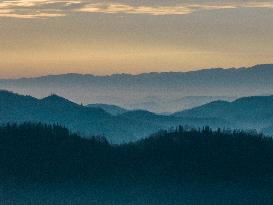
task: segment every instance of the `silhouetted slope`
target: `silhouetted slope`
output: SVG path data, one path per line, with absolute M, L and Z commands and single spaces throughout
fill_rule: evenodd
M 187 124 L 193 126 L 200 126 L 209 125 L 215 128 L 220 127 L 229 126 L 228 122 L 209 118 L 200 120 L 189 118 L 178 118 L 158 115 L 145 111 L 134 111 L 115 116 L 111 115 L 100 108 L 91 108 L 79 105 L 56 95 L 52 95 L 41 100 L 26 96 L 22 96 L 4 91 L 0 93 L 0 123 L 11 122 L 23 122 L 27 121 L 32 122 L 41 122 L 50 124 L 57 123 L 65 126 L 75 132 L 78 132 L 87 137 L 90 135 L 105 135 L 110 142 L 118 143 L 134 141 L 142 137 L 146 137 L 151 134 L 161 129 L 165 129 L 182 124 Z
M 88 108 L 69 101 L 61 97 L 54 95 L 48 97 L 40 100 L 31 97 L 23 96 L 7 92 L 0 92 L 1 99 L 0 104 L 0 122 L 23 122 L 27 121 L 32 122 L 56 123 L 64 125 L 76 132 L 79 132 L 87 136 L 92 135 L 106 134 L 112 137 L 111 140 L 114 142 L 118 142 L 132 140 L 131 135 L 120 127 L 113 119 L 113 116 L 98 108 Z M 106 126 L 112 127 L 110 129 Z M 115 138 L 117 136 L 120 138 Z
M 238 98 L 239 97 L 232 96 L 228 96 L 228 93 L 227 96 L 187 96 L 173 100 L 174 101 L 167 101 L 165 105 L 166 106 L 168 107 L 169 106 L 173 107 L 173 111 L 171 112 L 176 112 L 180 110 L 192 109 L 192 108 L 201 106 L 208 103 L 216 101 L 232 101 Z M 208 93 L 203 93 L 203 95 L 206 94 Z
M 157 115 L 157 114 L 144 110 L 133 110 L 135 111 L 130 111 L 126 112 L 121 115 L 120 116 L 128 118 L 142 119 L 146 120 L 159 118 L 157 117 L 161 115 Z M 163 118 L 168 118 L 168 116 L 160 116 Z
M 183 116 L 185 117 L 194 116 L 199 118 L 206 117 L 215 117 L 224 116 L 228 110 L 230 105 L 229 102 L 221 101 L 215 101 L 198 107 L 183 111 L 172 114 L 177 117 Z
M 0 204 L 72 204 L 76 202 L 80 204 L 101 204 L 105 205 L 116 204 L 125 205 L 129 204 L 140 205 L 147 204 L 151 205 L 182 204 L 194 205 L 221 204 L 225 205 L 240 204 L 270 205 L 273 199 L 271 194 L 273 185 L 273 142 L 271 138 L 265 138 L 261 135 L 249 134 L 239 131 L 221 131 L 213 132 L 208 128 L 199 131 L 193 130 L 186 130 L 182 127 L 172 132 L 163 131 L 147 139 L 124 145 L 112 146 L 103 138 L 97 138 L 85 139 L 71 133 L 63 127 L 38 124 L 30 124 L 26 123 L 21 125 L 14 125 L 0 126 Z
M 115 105 L 103 104 L 91 104 L 87 105 L 87 107 L 94 108 L 100 108 L 112 115 L 119 115 L 124 113 L 128 111 L 128 110 L 125 109 L 121 107 Z
M 199 107 L 175 113 L 173 116 L 182 117 L 211 118 L 219 118 L 224 119 L 234 124 L 238 127 L 243 128 L 254 128 L 260 130 L 269 126 L 273 125 L 273 96 L 254 96 L 252 97 L 246 97 L 238 99 L 232 102 L 218 101 L 213 102 Z
M 273 140 L 256 134 L 248 134 L 242 131 L 236 131 L 232 132 L 222 131 L 213 132 L 207 127 L 200 131 L 194 130 L 186 130 L 182 127 L 172 132 L 163 131 L 148 138 L 134 143 L 116 146 L 111 145 L 103 138 L 84 139 L 74 134 L 70 134 L 68 130 L 59 126 L 53 126 L 38 124 L 30 124 L 26 123 L 21 125 L 0 126 L 0 137 L 1 147 L 0 151 L 1 173 L 1 180 L 40 181 L 49 181 L 58 179 L 67 180 L 118 180 L 134 183 L 134 180 L 142 180 L 147 182 L 173 182 L 178 184 L 189 181 L 209 182 L 257 183 L 261 185 L 273 181 Z

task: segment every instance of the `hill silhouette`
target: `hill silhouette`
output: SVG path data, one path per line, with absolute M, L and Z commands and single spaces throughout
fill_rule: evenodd
M 20 186 L 24 189 L 25 202 L 30 198 L 33 204 L 35 196 L 42 196 L 45 201 L 40 200 L 38 204 L 45 204 L 53 193 L 53 203 L 63 202 L 67 200 L 66 195 L 70 201 L 79 200 L 86 203 L 103 199 L 102 204 L 111 204 L 115 198 L 121 204 L 127 204 L 136 199 L 141 199 L 136 204 L 184 204 L 228 204 L 241 203 L 270 204 L 272 200 L 271 192 L 273 185 L 273 140 L 257 134 L 249 134 L 242 131 L 230 131 L 220 130 L 213 132 L 210 128 L 206 127 L 200 130 L 186 129 L 182 126 L 171 132 L 163 131 L 143 140 L 133 143 L 116 146 L 110 144 L 103 138 L 84 139 L 60 126 L 55 125 L 33 124 L 25 123 L 20 125 L 12 124 L 0 126 L 0 142 L 1 146 L 0 153 L 0 182 L 6 189 L 0 189 L 0 193 L 9 193 L 9 186 L 17 195 L 9 200 L 20 203 Z M 187 196 L 195 196 L 195 201 L 187 201 Z M 212 193 L 220 193 L 210 198 Z M 2 196 L 0 202 L 4 200 L 6 195 Z M 33 190 L 27 193 L 31 186 Z M 44 191 L 50 189 L 52 193 Z
M 0 94 L 0 123 L 15 122 L 19 123 L 26 122 L 41 122 L 51 124 L 59 124 L 67 127 L 73 131 L 80 133 L 87 138 L 93 135 L 105 135 L 109 141 L 113 143 L 119 143 L 133 141 L 143 137 L 146 137 L 155 132 L 161 129 L 165 129 L 183 124 L 187 124 L 193 126 L 198 126 L 209 125 L 215 128 L 217 127 L 228 126 L 227 122 L 223 120 L 211 119 L 207 118 L 201 120 L 189 118 L 178 118 L 171 116 L 164 116 L 158 115 L 145 111 L 133 111 L 114 116 L 106 112 L 100 108 L 92 108 L 80 105 L 58 96 L 54 95 L 41 99 L 37 99 L 29 96 L 24 96 L 5 91 L 1 91 Z M 142 114 L 136 114 L 140 112 Z
M 124 113 L 128 111 L 127 109 L 114 105 L 106 104 L 101 104 L 97 103 L 95 104 L 88 104 L 87 107 L 94 108 L 100 108 L 112 115 L 119 115 Z
M 273 125 L 273 96 L 254 96 L 248 97 L 240 98 L 232 102 L 217 101 L 210 103 L 191 109 L 179 112 L 173 114 L 173 116 L 181 117 L 185 117 L 208 118 L 219 118 L 224 119 L 228 121 L 238 127 L 242 129 L 256 129 L 261 131 Z

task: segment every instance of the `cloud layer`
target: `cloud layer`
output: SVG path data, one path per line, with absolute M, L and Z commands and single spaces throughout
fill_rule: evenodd
M 168 5 L 164 4 L 164 5 L 154 3 L 148 5 L 144 3 L 133 2 L 135 3 L 127 2 L 100 0 L 102 1 L 94 0 L 4 0 L 0 1 L 0 17 L 22 18 L 26 19 L 35 18 L 45 18 L 66 16 L 72 13 L 94 13 L 117 14 L 129 14 L 162 15 L 184 15 L 199 11 L 206 10 L 232 9 L 243 8 L 256 8 L 273 9 L 273 2 L 266 1 L 262 2 L 252 1 L 237 2 L 229 1 L 228 3 L 225 1 L 203 1 L 183 3 L 177 3 Z
M 73 6 L 76 5 L 81 4 L 83 3 L 79 0 L 3 0 L 5 1 L 0 1 L 0 17 L 5 17 L 22 18 L 26 19 L 33 18 L 43 18 L 56 17 L 65 16 L 69 13 L 68 12 L 73 10 Z

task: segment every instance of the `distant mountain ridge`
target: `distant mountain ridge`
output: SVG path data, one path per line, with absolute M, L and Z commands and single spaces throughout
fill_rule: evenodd
M 249 129 L 253 128 L 257 129 L 261 131 L 266 130 L 270 130 L 266 128 L 273 126 L 273 96 L 253 96 L 249 97 L 240 98 L 236 100 L 231 102 L 221 101 L 217 101 L 206 104 L 195 108 L 174 113 L 173 116 L 179 117 L 204 118 L 221 118 L 226 120 L 234 124 L 238 127 L 244 129 Z M 266 133 L 273 134 L 269 132 Z
M 128 111 L 127 109 L 114 105 L 105 104 L 101 104 L 97 103 L 98 104 L 90 104 L 86 105 L 87 107 L 92 108 L 98 108 L 102 109 L 112 115 L 119 115 L 124 113 Z
M 141 78 L 147 78 L 152 76 L 185 75 L 205 74 L 209 73 L 222 72 L 243 72 L 247 71 L 249 73 L 256 72 L 260 73 L 261 71 L 265 74 L 268 72 L 272 72 L 273 68 L 273 64 L 259 64 L 251 67 L 229 68 L 210 68 L 202 69 L 191 71 L 180 71 L 158 72 L 150 72 L 138 74 L 120 73 L 109 75 L 98 75 L 88 74 L 72 73 L 60 74 L 46 75 L 38 77 L 26 77 L 10 79 L 0 79 L 2 81 L 11 81 L 13 80 L 18 81 L 39 80 L 37 81 L 42 80 L 53 79 L 58 80 L 58 81 L 62 79 L 65 80 L 69 78 L 76 80 L 79 78 L 85 77 L 89 78 L 108 79 L 112 78 L 118 80 L 124 78 L 132 78 L 130 79 L 136 78 L 134 79 Z
M 210 125 L 215 128 L 224 125 L 228 126 L 229 124 L 225 121 L 218 119 L 202 119 L 202 120 L 187 118 L 179 118 L 171 116 L 164 116 L 141 110 L 125 112 L 125 113 L 114 116 L 100 108 L 87 107 L 70 101 L 62 97 L 56 95 L 52 95 L 42 99 L 38 99 L 30 96 L 24 96 L 5 91 L 0 91 L 0 123 L 6 123 L 39 122 L 53 124 L 59 124 L 65 126 L 71 130 L 71 131 L 78 132 L 87 137 L 95 135 L 104 135 L 110 142 L 115 143 L 134 141 L 147 136 L 162 129 L 167 129 L 171 127 L 175 127 L 181 124 L 185 125 L 198 126 Z
M 265 65 L 258 65 L 248 68 L 236 68 L 224 69 L 220 68 L 199 70 L 197 71 L 183 72 L 146 73 L 137 75 L 125 74 L 118 74 L 106 76 L 100 76 L 76 74 L 53 75 L 34 78 L 26 78 L 6 80 L 0 80 L 0 89 L 10 90 L 15 92 L 40 98 L 47 96 L 53 93 L 57 94 L 78 103 L 88 104 L 93 103 L 118 105 L 119 106 L 132 109 L 143 109 L 159 113 L 170 112 L 174 112 L 178 110 L 187 109 L 207 103 L 216 100 L 233 100 L 237 98 L 246 96 L 267 95 L 273 93 L 273 64 L 267 64 Z M 192 98 L 184 99 L 182 98 L 192 96 Z M 207 98 L 211 95 L 211 99 Z
M 224 128 L 255 129 L 258 131 L 264 131 L 265 133 L 273 136 L 273 96 L 258 96 L 241 98 L 231 102 L 223 101 L 216 101 L 191 109 L 169 115 L 159 115 L 148 111 L 142 110 L 125 111 L 122 113 L 111 114 L 100 107 L 90 107 L 77 104 L 57 95 L 52 95 L 45 98 L 39 99 L 29 96 L 24 96 L 5 91 L 0 91 L 0 123 L 15 122 L 19 123 L 26 122 L 39 122 L 51 124 L 60 124 L 67 127 L 74 132 L 78 132 L 87 137 L 93 135 L 104 135 L 110 142 L 117 143 L 133 141 L 147 136 L 162 129 L 167 129 L 181 125 L 196 127 L 210 126 L 213 128 Z

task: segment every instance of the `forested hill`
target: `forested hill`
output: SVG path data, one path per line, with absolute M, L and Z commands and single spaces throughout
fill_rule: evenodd
M 1 182 L 13 181 L 14 183 L 23 182 L 44 182 L 48 183 L 56 181 L 74 181 L 78 183 L 82 181 L 100 181 L 118 183 L 124 182 L 129 183 L 155 183 L 173 182 L 179 184 L 185 181 L 200 182 L 222 182 L 256 184 L 270 183 L 273 178 L 273 140 L 254 133 L 247 133 L 240 131 L 219 131 L 214 132 L 207 128 L 200 130 L 186 130 L 182 127 L 172 132 L 163 131 L 148 138 L 135 143 L 113 146 L 103 138 L 84 139 L 77 135 L 69 133 L 68 129 L 58 126 L 52 126 L 40 124 L 26 124 L 19 125 L 6 125 L 0 127 L 0 174 Z

